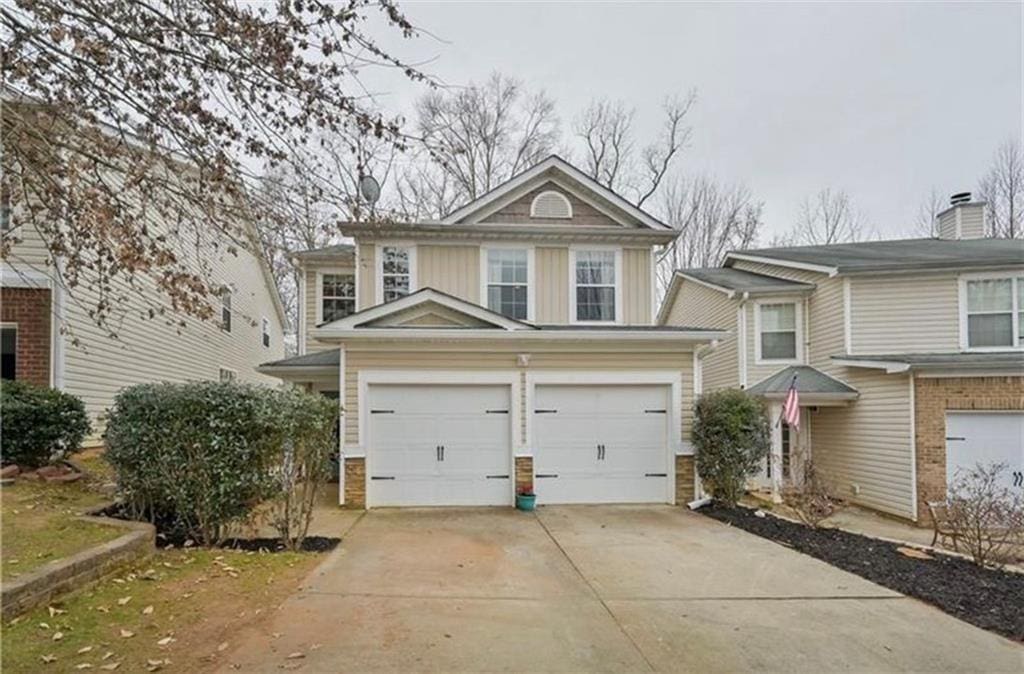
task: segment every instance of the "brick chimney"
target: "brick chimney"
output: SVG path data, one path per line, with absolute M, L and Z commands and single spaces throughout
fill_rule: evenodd
M 938 238 L 950 240 L 985 238 L 985 209 L 986 203 L 982 201 L 972 201 L 972 196 L 970 192 L 963 192 L 952 195 L 950 199 L 951 206 L 937 215 L 938 227 Z

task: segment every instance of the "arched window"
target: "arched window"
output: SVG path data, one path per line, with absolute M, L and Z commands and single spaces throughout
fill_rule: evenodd
M 530 217 L 537 218 L 550 218 L 567 219 L 572 218 L 572 206 L 566 196 L 556 191 L 549 190 L 541 193 L 536 196 L 531 204 Z

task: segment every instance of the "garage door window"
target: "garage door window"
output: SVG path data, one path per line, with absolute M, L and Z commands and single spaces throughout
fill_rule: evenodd
M 967 340 L 969 348 L 1014 347 L 1020 345 L 1021 323 L 1021 309 L 1020 296 L 1024 283 L 1023 279 L 999 278 L 971 280 L 966 283 L 966 300 Z

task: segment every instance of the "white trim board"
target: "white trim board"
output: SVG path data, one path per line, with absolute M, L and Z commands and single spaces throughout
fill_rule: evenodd
M 729 266 L 730 260 L 740 260 L 762 264 L 766 264 L 784 267 L 828 274 L 829 278 L 838 275 L 838 269 L 832 266 L 798 262 L 789 260 L 765 257 L 743 253 L 734 253 L 727 253 L 726 259 L 723 266 Z

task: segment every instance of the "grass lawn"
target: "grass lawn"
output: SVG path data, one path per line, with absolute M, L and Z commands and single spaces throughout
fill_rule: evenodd
M 232 637 L 241 627 L 268 613 L 298 586 L 299 582 L 324 556 L 299 553 L 251 553 L 222 550 L 182 549 L 161 551 L 135 569 L 17 618 L 3 627 L 0 667 L 5 671 L 77 671 L 81 669 L 139 671 L 172 668 L 176 671 L 211 670 L 231 645 Z
M 84 511 L 108 502 L 110 498 L 98 492 L 85 481 L 61 484 L 19 480 L 14 484 L 0 488 L 0 511 L 2 515 L 2 565 L 0 569 L 0 579 L 9 580 L 39 567 L 47 562 L 74 554 L 94 545 L 114 539 L 126 533 L 123 529 L 84 522 L 75 518 Z

